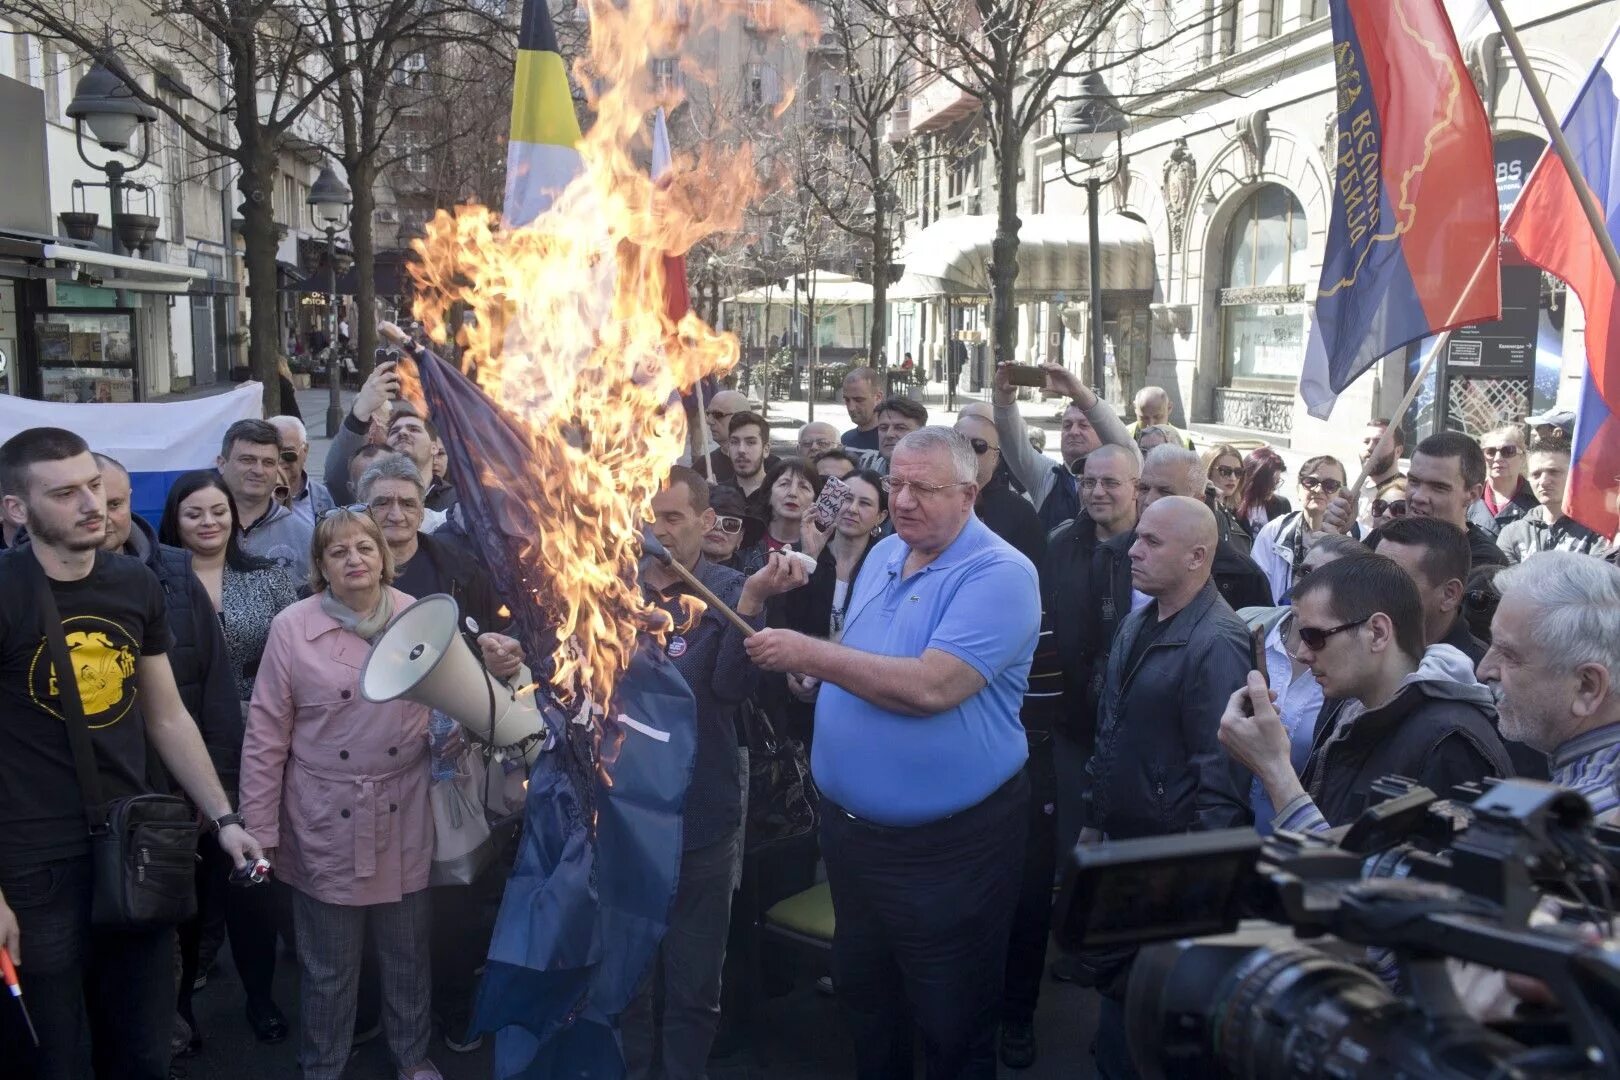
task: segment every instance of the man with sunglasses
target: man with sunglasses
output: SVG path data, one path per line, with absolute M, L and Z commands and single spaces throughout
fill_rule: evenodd
M 270 418 L 268 422 L 276 429 L 280 438 L 280 458 L 283 476 L 289 489 L 288 507 L 294 515 L 313 524 L 327 510 L 335 505 L 332 495 L 323 482 L 308 475 L 306 469 L 309 448 L 305 424 L 297 417 L 282 415 Z
M 1046 532 L 1030 503 L 1013 491 L 1002 461 L 999 435 L 993 422 L 979 415 L 961 415 L 954 428 L 967 439 L 977 458 L 979 493 L 975 506 L 977 516 L 994 532 L 1037 566 L 1041 564 L 1046 546 Z
M 729 425 L 733 415 L 749 410 L 750 404 L 746 396 L 736 390 L 719 390 L 706 405 L 706 421 L 712 447 L 706 455 L 707 473 L 706 479 L 711 483 L 728 483 L 734 481 L 735 473 L 729 451 Z
M 1458 784 L 1511 775 L 1514 770 L 1495 726 L 1496 714 L 1491 691 L 1475 679 L 1471 661 L 1449 645 L 1425 646 L 1424 616 L 1419 590 L 1405 570 L 1385 556 L 1336 560 L 1306 576 L 1293 590 L 1298 660 L 1308 665 L 1322 687 L 1325 703 L 1318 718 L 1312 752 L 1303 773 L 1297 776 L 1290 760 L 1290 740 L 1259 671 L 1249 672 L 1246 686 L 1230 695 L 1220 726 L 1220 740 L 1232 757 L 1259 777 L 1277 813 L 1271 823 L 1274 830 L 1317 831 L 1351 822 L 1373 801 L 1372 784 L 1389 775 L 1406 776 L 1442 795 Z

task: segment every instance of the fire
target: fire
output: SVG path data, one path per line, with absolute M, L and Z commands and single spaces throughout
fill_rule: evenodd
M 532 225 L 507 230 L 493 210 L 473 205 L 437 214 L 418 243 L 416 315 L 435 339 L 457 338 L 463 368 L 523 429 L 532 453 L 529 463 L 500 462 L 504 469 L 526 468 L 541 479 L 541 504 L 530 508 L 543 527 L 521 558 L 542 569 L 533 600 L 559 624 L 553 689 L 566 702 L 583 690 L 592 702 L 605 703 L 629 662 L 638 632 L 668 633 L 670 620 L 641 596 L 636 571 L 649 504 L 686 444 L 686 421 L 675 395 L 704 376 L 732 369 L 739 357 L 738 341 L 690 313 L 675 323 L 666 315 L 664 255 L 682 255 L 703 238 L 740 229 L 744 210 L 765 192 L 751 146 L 737 138 L 716 138 L 692 155 L 677 156 L 668 182 L 655 185 L 640 160 L 648 146 L 651 114 L 662 103 L 648 69 L 654 56 L 681 56 L 683 40 L 741 17 L 738 0 L 694 0 L 678 15 L 673 0 L 586 0 L 591 31 L 588 52 L 575 63 L 574 82 L 587 90 L 592 117 L 579 147 L 583 171 Z M 815 18 L 795 0 L 771 0 L 768 14 L 782 33 L 813 34 Z M 474 316 L 451 329 L 449 320 L 458 309 Z

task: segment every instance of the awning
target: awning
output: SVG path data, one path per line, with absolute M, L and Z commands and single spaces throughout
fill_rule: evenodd
M 988 297 L 991 293 L 990 260 L 997 219 L 990 215 L 970 215 L 944 219 L 922 230 L 907 243 L 899 259 L 906 272 L 889 294 L 891 299 Z M 1022 217 L 1015 299 L 1022 302 L 1086 295 L 1089 290 L 1088 222 L 1085 215 L 1036 215 Z M 1154 251 L 1151 233 L 1145 224 L 1119 214 L 1108 214 L 1099 221 L 1103 290 L 1151 290 L 1154 276 Z
M 848 275 L 828 270 L 817 270 L 811 274 L 789 279 L 785 288 L 771 287 L 768 296 L 765 287 L 757 287 L 724 299 L 723 303 L 762 305 L 768 301 L 774 304 L 783 302 L 785 297 L 790 304 L 795 290 L 795 281 L 801 297 L 805 296 L 813 283 L 816 306 L 863 306 L 872 304 L 872 286 Z
M 60 262 L 70 262 L 91 270 L 104 288 L 161 293 L 182 294 L 189 292 L 193 282 L 207 279 L 209 273 L 205 269 L 113 254 L 94 249 L 50 243 L 42 245 L 42 257 Z

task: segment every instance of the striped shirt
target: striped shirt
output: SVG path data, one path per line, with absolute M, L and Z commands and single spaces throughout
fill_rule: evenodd
M 1591 805 L 1595 819 L 1602 824 L 1620 822 L 1620 723 L 1614 723 L 1584 733 L 1558 747 L 1550 758 L 1553 783 L 1581 794 Z

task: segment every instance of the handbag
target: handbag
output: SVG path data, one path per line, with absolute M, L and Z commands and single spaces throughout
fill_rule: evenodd
M 435 828 L 434 848 L 430 868 L 429 885 L 471 885 L 494 859 L 495 845 L 485 812 L 488 767 L 482 755 L 474 747 L 466 746 L 456 762 L 454 777 L 435 781 L 430 785 L 429 800 Z
M 52 662 L 90 837 L 93 884 L 91 922 L 96 927 L 142 929 L 176 925 L 196 916 L 195 870 L 200 829 L 196 812 L 185 800 L 165 794 L 145 794 L 105 800 L 61 619 L 43 567 L 36 563 L 35 593 Z M 161 764 L 154 760 L 154 770 L 161 774 Z
M 750 699 L 743 704 L 742 720 L 748 747 L 747 806 L 745 846 L 749 850 L 814 832 L 819 820 L 819 794 L 812 781 L 803 744 L 791 737 L 779 735 L 766 712 Z

